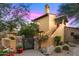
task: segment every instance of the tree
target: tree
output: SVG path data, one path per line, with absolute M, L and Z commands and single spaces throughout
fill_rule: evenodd
M 0 32 L 6 30 L 6 25 L 4 21 L 2 20 L 0 20 Z
M 10 14 L 11 9 L 10 11 L 11 5 L 12 4 L 4 3 L 0 3 L 0 18 L 4 18 L 4 16 L 8 16 L 6 15 Z
M 21 18 L 25 16 L 28 18 L 29 18 L 30 9 L 30 5 L 32 4 L 19 3 L 15 4 L 13 4 L 11 13 L 13 17 L 13 18 L 17 18 L 17 16 Z
M 7 15 L 10 10 L 7 8 L 10 8 L 10 4 L 2 3 L 0 5 L 0 32 L 6 30 L 6 24 L 4 20 L 3 20 L 6 15 Z
M 77 3 L 71 4 L 73 3 L 68 3 L 70 4 L 61 4 L 59 10 L 59 15 L 63 14 L 66 15 L 70 18 L 75 18 L 75 20 L 78 20 L 79 18 L 79 4 Z
M 14 27 L 15 29 L 17 25 L 15 25 L 17 24 L 12 21 L 8 21 L 6 22 L 7 30 L 12 31 L 13 31 Z
M 12 20 L 13 26 L 15 23 L 16 27 L 14 25 L 15 29 L 18 25 L 18 23 L 21 27 L 25 25 L 25 21 L 24 17 L 28 17 L 27 18 L 29 17 L 30 9 L 30 4 L 24 4 L 20 3 L 22 4 L 13 4 L 11 13 L 12 15 L 11 19 L 14 19 Z
M 39 29 L 37 24 L 33 23 L 29 23 L 29 24 L 24 25 L 26 26 L 22 26 L 21 30 L 19 32 L 20 35 L 23 35 L 27 38 L 33 38 L 33 36 L 34 36 L 38 33 Z
M 20 18 L 25 16 L 28 17 L 27 15 L 29 15 L 30 9 L 30 5 L 32 4 L 26 4 L 22 3 L 18 4 L 20 3 L 14 4 L 4 3 L 0 3 L 0 17 L 5 19 L 8 18 L 14 19 L 14 17 L 15 19 L 18 15 Z
M 25 23 L 24 19 L 25 15 L 28 19 L 29 15 L 28 17 L 30 10 L 29 12 L 30 7 L 29 9 L 30 5 L 31 4 L 11 4 L 3 3 L 1 4 L 0 5 L 0 19 L 1 19 L 0 23 L 2 24 L 5 23 L 7 25 L 3 26 L 5 25 L 1 26 L 3 25 L 0 26 L 1 27 L 5 29 L 4 27 L 5 27 L 9 30 L 11 31 L 15 28 L 16 28 L 19 23 L 21 26 L 24 25 L 24 21 Z M 3 19 L 3 23 L 2 21 Z

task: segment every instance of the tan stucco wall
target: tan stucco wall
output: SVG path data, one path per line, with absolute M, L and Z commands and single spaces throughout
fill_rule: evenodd
M 55 21 L 56 15 L 52 14 L 49 14 L 49 30 L 53 29 L 51 30 L 56 29 L 56 26 Z
M 71 35 L 72 31 L 74 34 L 79 34 L 79 29 L 77 28 L 69 27 L 65 27 L 64 34 L 65 32 L 64 37 L 65 42 L 66 41 L 73 42 L 76 40 L 74 39 L 73 38 Z
M 13 49 L 14 52 L 16 52 L 16 40 L 12 40 L 9 38 L 2 38 L 2 46 L 6 47 L 4 48 L 9 48 Z
M 36 21 L 37 23 L 39 23 L 39 28 L 40 28 L 40 30 L 45 31 L 46 33 L 50 33 L 52 29 L 52 31 L 57 30 L 53 34 L 51 34 L 50 38 L 46 41 L 45 42 L 42 42 L 41 47 L 47 47 L 47 46 L 54 45 L 54 39 L 53 39 L 55 36 L 61 36 L 61 41 L 64 41 L 64 23 L 62 22 L 62 24 L 60 24 L 60 26 L 57 28 L 57 25 L 55 24 L 55 18 L 56 18 L 56 15 L 53 15 L 53 14 L 49 14 L 49 16 L 47 16 Z M 57 29 L 56 29 L 57 28 Z
M 48 35 L 51 35 L 51 34 L 55 29 L 56 31 L 56 26 L 55 21 L 56 15 L 52 14 L 49 14 L 49 30 L 47 32 Z M 50 37 L 46 42 L 42 42 L 41 47 L 47 47 L 51 45 L 53 45 L 53 41 Z M 48 33 L 49 33 L 50 34 L 48 34 Z
M 54 39 L 54 37 L 57 36 L 61 36 L 61 41 L 64 42 L 64 24 L 60 24 L 56 31 L 52 34 L 51 39 L 55 40 Z
M 53 42 L 54 41 L 49 38 L 47 41 L 43 42 L 42 41 L 41 48 L 51 46 L 49 45 L 54 45 Z
M 46 47 L 52 45 L 54 45 L 54 37 L 57 36 L 61 36 L 61 41 L 64 42 L 64 24 L 60 24 L 60 25 L 57 29 L 51 36 L 47 41 L 42 43 L 41 47 Z
M 39 26 L 40 31 L 42 31 L 47 32 L 49 29 L 49 16 L 45 16 L 47 17 L 44 17 L 40 19 L 35 21 Z
M 11 40 L 10 43 L 10 48 L 12 48 L 16 53 L 16 40 Z

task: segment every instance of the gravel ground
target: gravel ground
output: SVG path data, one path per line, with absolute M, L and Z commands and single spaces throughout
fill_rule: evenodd
M 75 46 L 77 47 L 70 47 L 70 51 L 63 51 L 60 53 L 56 53 L 54 52 L 50 55 L 53 56 L 79 56 L 79 45 Z
M 21 54 L 17 54 L 17 56 L 44 56 L 42 53 L 37 50 L 27 50 L 25 51 Z
M 79 45 L 75 46 L 77 47 L 70 47 L 70 51 L 63 51 L 60 53 L 58 53 L 52 52 L 53 53 L 49 56 L 79 56 Z M 27 50 L 25 51 L 21 54 L 17 54 L 17 56 L 44 56 L 40 51 L 36 50 Z

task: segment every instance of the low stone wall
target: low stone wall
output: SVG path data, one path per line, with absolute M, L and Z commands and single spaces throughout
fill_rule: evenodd
M 5 48 L 3 49 L 8 48 L 10 48 L 14 50 L 16 53 L 16 49 L 17 45 L 20 45 L 18 44 L 22 45 L 22 36 L 17 36 L 16 33 L 10 33 L 6 32 L 8 33 L 2 32 L 0 32 L 0 49 Z M 10 38 L 13 37 L 13 39 Z

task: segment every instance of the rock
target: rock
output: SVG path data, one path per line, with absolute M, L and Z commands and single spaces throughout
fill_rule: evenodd
M 72 47 L 76 47 L 76 44 L 69 42 L 68 44 Z
M 54 46 L 50 45 L 52 46 L 48 46 L 47 49 L 47 54 L 50 54 L 48 55 L 52 54 L 53 50 L 54 50 Z
M 46 48 L 42 48 L 40 49 L 41 53 L 46 54 L 47 50 L 46 52 Z

